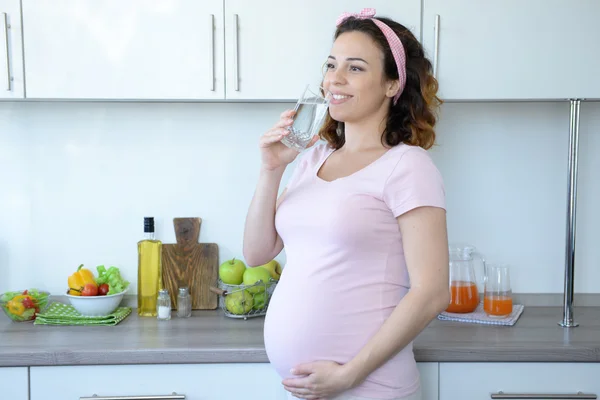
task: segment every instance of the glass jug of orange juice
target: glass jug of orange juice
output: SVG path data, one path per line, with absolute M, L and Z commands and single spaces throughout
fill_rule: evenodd
M 481 284 L 478 280 L 475 271 L 475 267 L 474 256 L 478 256 L 481 260 L 481 277 L 485 268 L 485 261 L 481 255 L 476 251 L 475 247 L 468 245 L 451 245 L 449 248 L 449 266 L 450 288 L 451 299 L 448 307 L 445 311 L 455 313 L 469 313 L 474 311 L 477 307 L 480 301 L 479 296 L 479 287 Z

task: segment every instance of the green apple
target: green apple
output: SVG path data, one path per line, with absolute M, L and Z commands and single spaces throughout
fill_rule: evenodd
M 256 310 L 261 310 L 265 308 L 266 304 L 267 296 L 266 298 L 267 294 L 264 290 L 263 292 L 255 294 L 253 298 L 254 303 L 253 308 Z
M 252 308 L 254 304 L 253 298 L 251 294 L 246 290 L 242 290 L 225 295 L 225 301 L 226 309 L 232 313 L 238 315 L 248 313 Z
M 219 277 L 223 283 L 233 285 L 240 285 L 243 281 L 243 276 L 246 269 L 246 266 L 243 261 L 234 258 L 226 261 L 219 266 Z
M 262 284 L 246 289 L 251 293 L 259 293 L 264 291 L 266 286 L 270 284 L 270 280 L 271 276 L 270 272 L 266 269 L 262 267 L 250 267 L 245 270 L 243 276 L 243 285 L 254 285 L 256 282 L 261 281 L 266 285 L 264 287 Z
M 282 270 L 281 266 L 278 261 L 274 260 L 272 260 L 267 263 L 263 265 L 259 266 L 266 269 L 270 272 L 271 277 L 275 280 L 279 280 Z

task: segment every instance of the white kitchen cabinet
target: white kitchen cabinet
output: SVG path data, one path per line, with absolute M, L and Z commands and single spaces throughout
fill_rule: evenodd
M 572 395 L 579 392 L 600 395 L 600 363 L 470 363 L 440 363 L 439 384 L 440 400 L 474 400 L 489 399 L 491 395 L 501 392 L 505 394 L 551 394 Z
M 597 50 L 600 39 L 600 2 L 593 0 L 507 0 L 495 2 L 475 0 L 424 0 L 423 27 L 423 42 L 432 61 L 437 57 L 437 76 L 439 80 L 441 98 L 448 100 L 487 100 L 491 99 L 508 100 L 586 98 L 600 98 L 600 80 L 597 75 L 600 70 L 600 57 Z M 435 17 L 439 15 L 438 46 L 436 51 Z
M 269 363 L 220 363 L 215 364 L 117 365 L 91 366 L 66 366 L 32 367 L 30 372 L 31 386 L 31 400 L 54 400 L 77 399 L 81 397 L 104 396 L 130 396 L 184 394 L 187 400 L 206 400 L 210 399 L 229 400 L 287 400 L 286 392 L 281 385 L 281 379 Z M 423 391 L 423 400 L 438 400 L 438 363 L 418 363 Z M 27 389 L 26 380 L 22 386 Z M 68 379 L 68 386 L 64 383 Z
M 0 367 L 0 399 L 13 400 L 28 400 L 28 376 L 27 367 Z
M 293 1 L 256 0 L 251 2 L 240 0 L 150 0 L 23 0 L 24 49 L 27 98 L 37 99 L 148 100 L 291 100 L 298 99 L 307 83 L 320 83 L 324 64 L 331 48 L 336 19 L 343 11 L 358 12 L 366 5 L 361 0 L 336 0 L 325 2 L 319 0 Z M 377 15 L 392 17 L 409 27 L 418 38 L 420 34 L 421 0 L 411 0 L 395 3 L 384 0 L 376 0 L 368 5 L 377 9 Z
M 343 11 L 357 13 L 366 7 L 375 8 L 378 16 L 389 16 L 408 27 L 419 38 L 420 32 L 421 0 L 407 0 L 400 2 L 385 0 L 376 0 L 366 3 L 361 0 L 334 0 L 330 1 L 314 0 L 295 1 L 289 0 L 276 1 L 270 0 L 225 0 L 226 58 L 226 95 L 227 99 L 272 100 L 288 99 L 293 100 L 298 98 L 307 84 L 319 84 L 322 78 L 323 68 L 330 51 L 336 26 L 336 20 Z
M 24 51 L 26 62 L 27 98 L 43 99 L 224 99 L 223 0 L 127 0 L 23 0 Z
M 422 396 L 421 400 L 438 400 L 438 389 L 439 379 L 438 375 L 439 371 L 439 364 L 434 362 L 422 362 L 416 364 L 419 370 L 421 383 Z
M 70 366 L 31 367 L 30 374 L 31 385 L 30 400 L 61 400 L 70 399 L 75 400 L 81 397 L 104 396 L 137 396 L 182 394 L 186 396 L 186 400 L 208 400 L 212 399 L 227 400 L 286 400 L 286 392 L 281 383 L 280 378 L 269 363 L 223 363 L 221 364 L 179 364 L 143 365 Z
M 0 0 L 0 99 L 19 99 L 24 97 L 23 59 L 22 46 L 21 13 L 19 0 Z

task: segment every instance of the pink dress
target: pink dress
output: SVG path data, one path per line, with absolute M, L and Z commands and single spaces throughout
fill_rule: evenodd
M 284 243 L 287 259 L 282 275 L 270 303 L 265 321 L 264 340 L 269 361 L 283 378 L 291 376 L 288 370 L 300 363 L 327 360 L 344 363 L 352 359 L 377 331 L 408 291 L 410 284 L 403 252 L 402 239 L 396 217 L 419 206 L 445 207 L 445 195 L 442 177 L 426 151 L 421 148 L 402 144 L 394 147 L 374 162 L 352 175 L 328 182 L 318 177 L 317 172 L 334 149 L 320 142 L 302 154 L 287 186 L 287 192 L 276 212 L 276 228 Z M 420 381 L 411 343 L 368 377 L 362 384 L 349 391 L 349 395 L 381 399 L 391 399 L 411 395 L 419 389 Z

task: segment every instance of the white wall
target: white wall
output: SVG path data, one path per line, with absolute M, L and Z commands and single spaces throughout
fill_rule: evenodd
M 439 125 L 440 144 L 432 153 L 444 177 L 447 189 L 449 236 L 451 240 L 467 242 L 476 246 L 490 262 L 496 261 L 508 263 L 514 268 L 511 274 L 513 289 L 517 292 L 563 292 L 566 237 L 567 186 L 569 135 L 569 103 L 510 103 L 480 104 L 448 104 L 443 107 Z M 600 226 L 600 211 L 597 207 L 600 196 L 600 159 L 592 159 L 600 150 L 600 103 L 586 103 L 581 108 L 576 250 L 575 287 L 576 292 L 599 293 L 600 271 L 600 254 L 595 227 Z
M 221 260 L 241 256 L 243 224 L 258 172 L 259 156 L 256 144 L 261 133 L 276 121 L 280 112 L 292 104 L 37 103 L 0 103 L 0 291 L 36 286 L 57 294 L 65 292 L 67 276 L 81 263 L 93 268 L 98 264 L 117 265 L 131 281 L 136 292 L 136 243 L 143 235 L 143 217 L 150 214 L 156 218 L 157 236 L 165 242 L 175 242 L 171 218 L 197 216 L 203 219 L 200 241 L 219 243 Z M 561 292 L 563 283 L 569 105 L 553 103 L 491 104 L 448 104 L 443 107 L 439 129 L 439 146 L 431 152 L 445 178 L 448 198 L 450 239 L 473 243 L 490 259 L 512 264 L 514 292 Z M 600 225 L 600 211 L 593 207 L 600 195 L 600 161 L 591 158 L 600 148 L 600 103 L 582 105 L 576 281 L 576 292 L 597 293 L 600 279 L 599 257 L 594 228 Z M 277 259 L 286 261 L 283 253 Z

